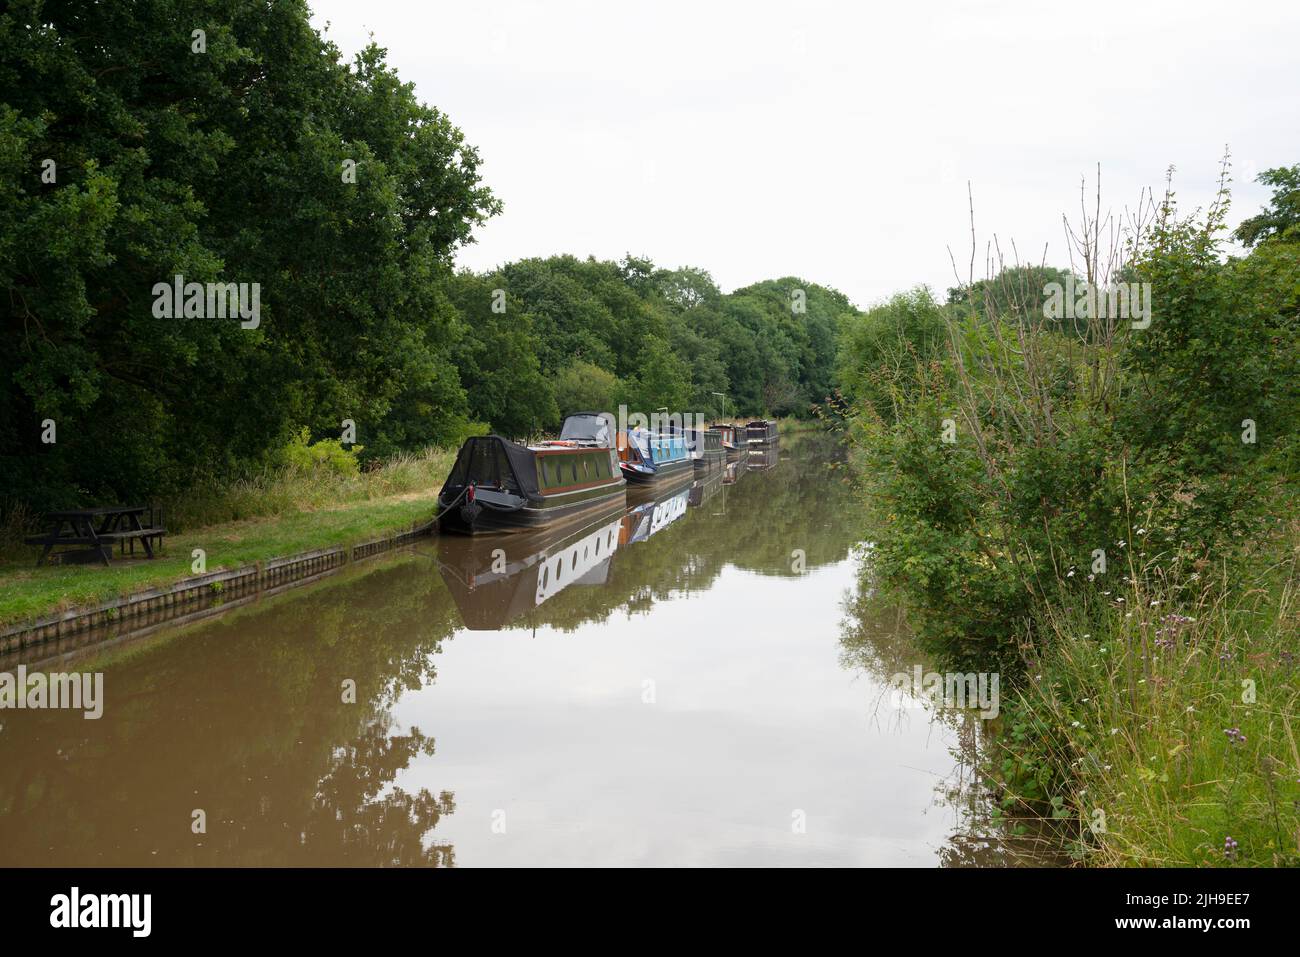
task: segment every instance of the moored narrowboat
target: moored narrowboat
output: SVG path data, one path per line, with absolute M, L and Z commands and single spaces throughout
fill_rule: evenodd
M 748 450 L 747 427 L 731 424 L 720 424 L 713 427 L 721 433 L 723 449 L 728 462 L 738 461 Z
M 722 444 L 722 433 L 714 428 L 705 430 L 686 430 L 685 434 L 696 471 L 705 471 L 723 466 L 726 454 Z
M 693 461 L 685 436 L 679 433 L 653 433 L 643 429 L 632 429 L 618 434 L 618 459 L 621 470 L 628 483 L 643 485 L 681 476 L 691 471 Z
M 777 440 L 777 423 L 770 420 L 757 420 L 747 424 L 746 429 L 747 441 L 750 446 L 768 446 Z
M 467 438 L 439 495 L 439 527 L 444 531 L 471 533 L 541 528 L 577 520 L 624 499 L 626 486 L 614 447 L 596 445 L 597 438 L 576 436 L 525 446 L 496 435 Z M 582 433 L 590 422 L 571 423 L 566 420 L 564 433 Z

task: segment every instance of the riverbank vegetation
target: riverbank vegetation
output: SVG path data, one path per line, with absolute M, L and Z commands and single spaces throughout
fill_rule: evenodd
M 1214 205 L 1185 215 L 1170 190 L 1120 224 L 1098 212 L 1069 231 L 1077 280 L 1105 289 L 1126 282 L 1149 295 L 1150 316 L 1081 309 L 1065 316 L 1046 307 L 1057 271 L 994 260 L 990 277 L 963 281 L 942 304 L 924 289 L 902 294 L 846 323 L 841 340 L 839 417 L 851 434 L 871 520 L 871 577 L 902 605 L 921 649 L 956 670 L 1000 671 L 1013 680 L 992 760 L 1008 818 L 1039 813 L 1057 819 L 1076 856 L 1108 864 L 1294 864 L 1300 861 L 1300 757 L 1296 749 L 1296 529 L 1282 518 L 1295 515 L 1300 387 L 1300 221 L 1295 217 L 1297 168 L 1265 174 L 1276 190 L 1272 206 L 1237 235 L 1252 247 L 1245 256 L 1226 256 L 1224 221 L 1230 200 L 1225 177 Z
M 436 494 L 455 457 L 453 452 L 435 449 L 395 457 L 381 466 L 360 470 L 354 455 L 333 444 L 323 451 L 319 444 L 306 451 L 295 451 L 292 462 L 228 485 L 205 488 L 200 495 L 177 502 L 173 513 L 163 506 L 169 532 L 161 556 L 150 561 L 113 562 L 107 569 L 98 564 L 33 567 L 32 548 L 22 545 L 12 526 L 0 556 L 0 628 L 75 607 L 90 606 L 145 589 L 174 584 L 194 574 L 193 549 L 202 549 L 207 573 L 314 550 L 375 540 L 429 522 L 436 511 Z

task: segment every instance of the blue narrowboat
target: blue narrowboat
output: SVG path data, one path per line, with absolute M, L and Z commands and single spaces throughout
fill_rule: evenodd
M 693 461 L 686 437 L 679 433 L 654 433 L 640 428 L 618 433 L 619 464 L 623 475 L 630 484 L 650 484 L 667 478 L 680 476 L 693 470 Z

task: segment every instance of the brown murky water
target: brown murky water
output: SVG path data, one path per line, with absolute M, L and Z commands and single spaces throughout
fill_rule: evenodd
M 970 770 L 976 746 L 972 722 L 892 708 L 885 680 L 915 660 L 894 621 L 857 591 L 857 522 L 833 442 L 812 435 L 785 442 L 778 460 L 731 480 L 722 474 L 663 491 L 559 534 L 435 539 L 320 582 L 65 668 L 104 672 L 104 716 L 88 721 L 77 711 L 0 710 L 0 865 L 783 865 L 996 863 L 1003 852 L 982 835 L 984 800 Z

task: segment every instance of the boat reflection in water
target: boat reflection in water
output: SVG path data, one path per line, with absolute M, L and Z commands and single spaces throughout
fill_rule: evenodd
M 619 546 L 625 510 L 621 503 L 580 527 L 522 533 L 500 538 L 442 538 L 438 548 L 438 562 L 442 577 L 459 610 L 466 629 L 473 630 L 496 630 L 540 605 L 571 584 L 604 584 L 610 559 Z
M 681 485 L 677 490 L 664 493 L 654 499 L 632 507 L 624 517 L 621 541 L 625 544 L 639 543 L 646 540 L 686 514 L 693 483 Z
M 715 469 L 709 476 L 634 497 L 632 506 L 605 512 L 579 527 L 533 531 L 492 538 L 443 537 L 438 544 L 438 562 L 441 574 L 468 630 L 498 630 L 533 610 L 570 586 L 597 586 L 607 583 L 610 565 L 619 550 L 646 541 L 686 515 L 688 507 L 710 500 L 722 488 L 723 472 Z
M 766 471 L 775 467 L 779 460 L 779 442 L 774 441 L 768 445 L 758 446 L 751 446 L 746 466 L 749 471 Z
M 740 458 L 734 461 L 729 461 L 725 467 L 722 480 L 724 485 L 729 486 L 735 485 L 744 474 L 748 467 L 749 452 L 746 450 Z
M 723 493 L 726 468 L 714 468 L 696 480 L 689 489 L 689 503 L 691 507 L 698 507 L 719 498 Z

